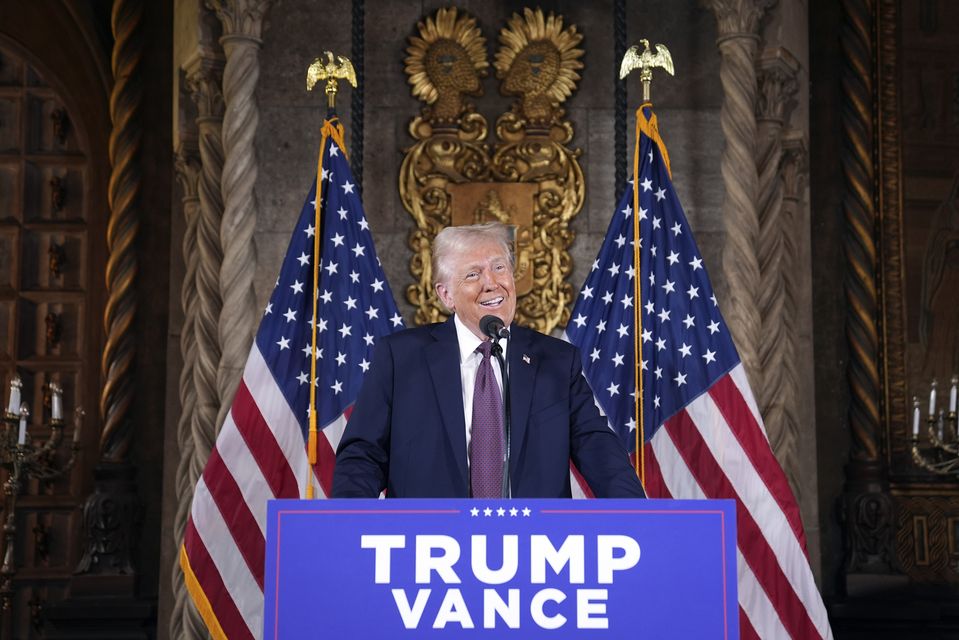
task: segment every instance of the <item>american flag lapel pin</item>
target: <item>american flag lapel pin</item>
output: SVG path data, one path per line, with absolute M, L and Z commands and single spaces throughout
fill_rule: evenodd
M 524 363 L 529 364 L 530 364 L 531 360 L 529 355 L 525 354 L 522 357 Z

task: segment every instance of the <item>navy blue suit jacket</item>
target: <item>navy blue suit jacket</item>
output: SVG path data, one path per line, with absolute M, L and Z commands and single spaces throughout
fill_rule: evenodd
M 452 317 L 447 322 L 411 329 L 379 338 L 372 364 L 338 448 L 334 474 L 333 497 L 376 497 L 385 488 L 389 497 L 469 497 L 469 477 L 458 341 Z M 511 445 L 510 472 L 513 497 L 571 497 L 568 461 L 574 462 L 597 497 L 644 497 L 643 489 L 629 463 L 625 449 L 599 413 L 582 372 L 580 350 L 566 342 L 514 325 L 507 351 L 511 397 Z

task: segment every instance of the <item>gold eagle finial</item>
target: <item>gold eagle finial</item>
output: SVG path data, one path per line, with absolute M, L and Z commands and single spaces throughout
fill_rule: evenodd
M 622 79 L 635 69 L 640 69 L 640 79 L 643 84 L 643 101 L 649 101 L 649 90 L 652 77 L 652 68 L 661 66 L 669 75 L 674 75 L 673 61 L 667 48 L 662 44 L 654 44 L 655 54 L 650 50 L 649 41 L 642 38 L 639 42 L 645 47 L 641 53 L 639 45 L 634 45 L 628 49 L 621 63 L 619 78 Z
M 331 108 L 335 106 L 335 97 L 337 90 L 337 81 L 344 78 L 355 88 L 357 84 L 355 71 L 349 59 L 343 56 L 335 56 L 331 51 L 325 51 L 326 63 L 320 58 L 316 58 L 310 65 L 307 71 L 307 90 L 311 92 L 318 81 L 326 80 L 325 90 L 328 100 L 328 104 Z

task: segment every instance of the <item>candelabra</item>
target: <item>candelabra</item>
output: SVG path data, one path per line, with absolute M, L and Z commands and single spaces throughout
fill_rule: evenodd
M 913 396 L 911 451 L 915 464 L 931 472 L 942 475 L 959 475 L 959 430 L 957 430 L 957 392 L 959 392 L 959 375 L 953 375 L 949 392 L 948 410 L 937 407 L 937 381 L 932 380 L 930 387 L 927 415 L 925 419 L 928 443 L 932 446 L 924 452 L 920 448 L 920 427 L 922 420 L 919 397 Z
M 18 494 L 29 480 L 50 481 L 62 475 L 72 468 L 77 456 L 84 412 L 79 406 L 74 411 L 74 429 L 69 458 L 61 464 L 56 455 L 62 442 L 64 425 L 63 414 L 62 389 L 55 383 L 49 383 L 51 417 L 48 423 L 49 437 L 45 443 L 34 443 L 28 432 L 29 411 L 27 403 L 21 403 L 21 381 L 18 376 L 11 382 L 9 400 L 3 418 L 3 426 L 0 435 L 0 465 L 6 472 L 6 480 L 3 485 L 6 518 L 3 527 L 3 559 L 0 568 L 0 613 L 3 621 L 1 637 L 11 637 L 14 588 L 13 583 L 17 570 L 14 553 L 16 532 L 15 508 Z

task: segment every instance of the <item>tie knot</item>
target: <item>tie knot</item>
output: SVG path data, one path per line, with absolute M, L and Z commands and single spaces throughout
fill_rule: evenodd
M 488 359 L 491 354 L 492 344 L 491 340 L 482 341 L 475 351 L 483 355 L 483 359 Z

